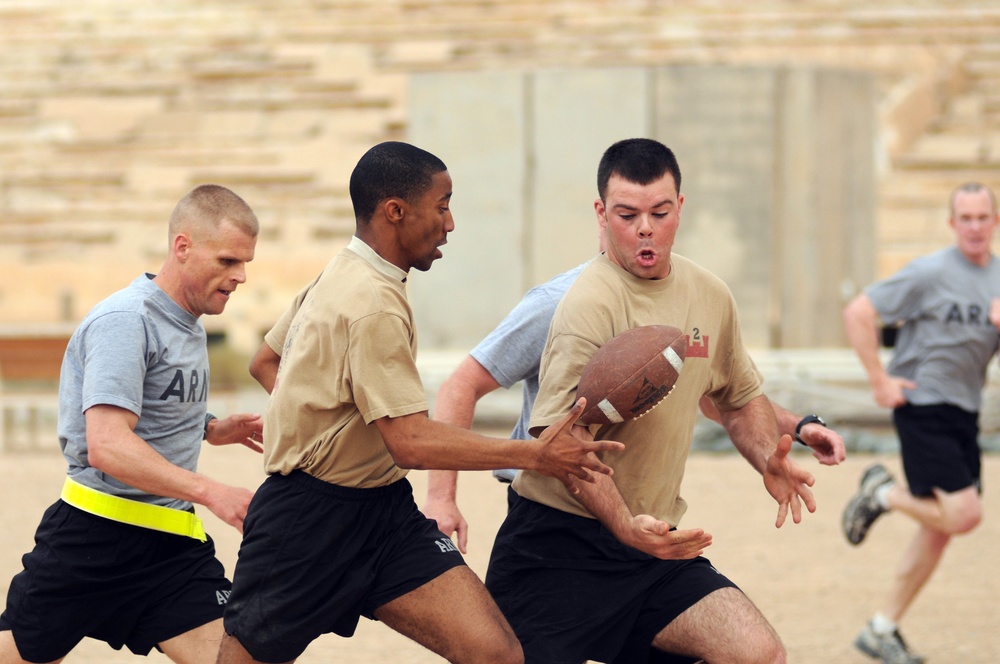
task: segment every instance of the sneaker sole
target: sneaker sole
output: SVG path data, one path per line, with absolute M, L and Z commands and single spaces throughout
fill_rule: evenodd
M 855 639 L 854 644 L 855 648 L 872 658 L 880 658 L 879 653 L 868 645 L 862 638 L 860 635 Z
M 849 543 L 856 546 L 863 542 L 867 534 L 870 525 L 854 535 L 848 522 L 848 515 L 855 511 L 858 504 L 866 500 L 865 496 L 859 494 L 852 499 L 846 507 L 842 516 L 842 532 Z

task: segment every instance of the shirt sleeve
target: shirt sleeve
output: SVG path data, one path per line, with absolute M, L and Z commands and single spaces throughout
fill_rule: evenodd
M 349 368 L 351 391 L 355 404 L 367 424 L 383 417 L 397 417 L 428 410 L 429 406 L 416 365 L 411 344 L 411 330 L 404 320 L 393 314 L 380 313 L 367 316 L 355 322 L 351 328 L 347 362 Z
M 918 260 L 912 262 L 891 277 L 874 283 L 865 290 L 883 323 L 892 325 L 917 318 L 922 310 L 928 276 L 926 270 L 922 268 L 923 261 Z
M 549 328 L 558 300 L 546 292 L 533 290 L 528 293 L 498 326 L 471 351 L 470 355 L 480 363 L 502 387 L 509 388 L 517 382 L 538 374 L 539 362 L 545 346 Z
M 96 317 L 87 327 L 82 340 L 83 355 L 81 362 L 83 369 L 83 384 L 81 398 L 82 411 L 96 405 L 111 405 L 129 410 L 138 416 L 142 415 L 143 387 L 149 356 L 156 355 L 155 340 L 148 332 L 143 318 L 136 313 L 115 312 Z

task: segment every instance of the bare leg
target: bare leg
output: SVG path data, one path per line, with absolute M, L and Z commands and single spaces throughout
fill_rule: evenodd
M 898 569 L 893 585 L 883 611 L 884 615 L 895 622 L 899 621 L 915 598 L 934 572 L 952 535 L 970 532 L 982 521 L 981 501 L 977 489 L 973 486 L 950 494 L 936 489 L 933 497 L 915 497 L 904 487 L 897 485 L 889 491 L 888 500 L 890 508 L 905 514 L 919 522 L 920 528 L 906 551 Z
M 884 615 L 895 622 L 899 622 L 904 613 L 931 576 L 942 556 L 951 536 L 923 525 L 917 533 L 906 551 L 898 569 L 888 600 L 883 609 Z
M 169 659 L 179 664 L 211 664 L 215 661 L 224 632 L 221 618 L 159 643 L 160 648 Z
M 786 660 L 786 653 L 778 635 L 753 603 L 740 591 L 734 588 L 723 588 L 710 594 L 684 612 L 657 634 L 653 642 L 654 648 L 668 652 L 703 658 L 704 662 L 734 664 L 783 664 Z
M 888 492 L 888 502 L 890 509 L 904 513 L 925 526 L 951 535 L 967 533 L 980 524 L 982 517 L 982 508 L 980 498 L 976 487 L 970 487 L 950 493 L 935 489 L 933 497 L 918 497 L 911 494 L 907 488 L 897 484 Z
M 519 664 L 524 661 L 520 643 L 481 581 L 468 567 L 459 565 L 411 592 L 378 608 L 374 615 L 383 623 L 454 663 L 473 663 Z
M 217 664 L 251 664 L 257 662 L 246 650 L 236 637 L 224 633 L 218 652 Z

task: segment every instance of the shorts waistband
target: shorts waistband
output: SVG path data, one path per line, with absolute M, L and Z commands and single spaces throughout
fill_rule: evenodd
M 67 476 L 61 494 L 61 499 L 68 504 L 88 513 L 122 523 L 159 531 L 193 538 L 202 542 L 208 541 L 201 519 L 191 512 L 184 511 L 137 501 L 107 494 L 81 484 Z
M 404 477 L 390 484 L 376 487 L 366 488 L 349 487 L 332 483 L 315 477 L 304 471 L 297 469 L 284 476 L 280 475 L 272 475 L 267 479 L 277 481 L 287 481 L 317 492 L 336 497 L 342 500 L 369 500 L 387 498 L 412 494 L 412 488 L 408 480 Z

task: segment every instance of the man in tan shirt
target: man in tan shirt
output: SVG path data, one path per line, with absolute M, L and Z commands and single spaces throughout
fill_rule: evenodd
M 477 576 L 467 568 L 455 545 L 418 511 L 405 476 L 408 468 L 489 469 L 511 466 L 529 468 L 575 487 L 608 470 L 595 453 L 623 448 L 618 442 L 589 442 L 568 432 L 581 411 L 579 403 L 541 440 L 528 441 L 488 438 L 428 419 L 425 392 L 415 366 L 416 334 L 404 286 L 408 270 L 428 270 L 454 227 L 449 207 L 453 184 L 442 160 L 414 146 L 393 142 L 377 145 L 361 157 L 349 184 L 358 228 L 349 246 L 332 260 L 320 277 L 298 297 L 279 325 L 286 328 L 277 375 L 261 380 L 272 391 L 265 416 L 265 467 L 269 475 L 250 505 L 228 610 L 219 662 L 283 662 L 295 659 L 323 632 L 352 636 L 360 616 L 375 618 L 454 662 L 521 662 L 519 643 Z
M 512 485 L 516 497 L 494 545 L 485 583 L 521 641 L 527 663 L 574 664 L 588 659 L 616 664 L 675 661 L 668 653 L 711 662 L 785 662 L 785 653 L 779 637 L 751 600 L 702 556 L 712 537 L 700 529 L 676 529 L 687 507 L 680 491 L 699 403 L 706 395 L 716 407 L 735 446 L 764 478 L 764 486 L 778 504 L 778 527 L 790 513 L 795 523 L 801 520 L 803 503 L 811 512 L 816 506 L 809 488 L 814 479 L 788 458 L 792 436 L 780 436 L 773 407 L 762 392 L 758 375 L 744 346 L 734 299 L 722 280 L 671 250 L 681 217 L 680 170 L 672 151 L 650 139 L 629 139 L 608 148 L 598 169 L 599 196 L 594 206 L 608 249 L 584 268 L 557 307 L 542 359 L 539 390 L 528 431 L 535 436 L 560 422 L 556 414 L 574 401 L 581 372 L 596 349 L 618 334 L 643 325 L 666 324 L 682 329 L 689 339 L 685 363 L 673 391 L 661 404 L 640 418 L 591 430 L 626 441 L 626 449 L 601 456 L 615 471 L 573 491 L 529 469 L 518 473 Z

